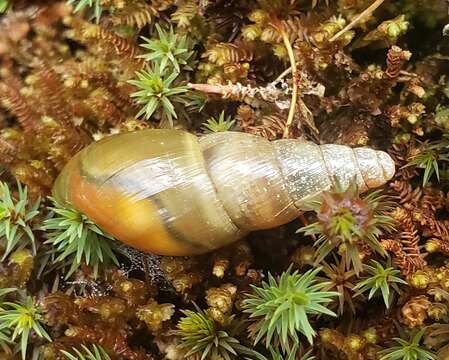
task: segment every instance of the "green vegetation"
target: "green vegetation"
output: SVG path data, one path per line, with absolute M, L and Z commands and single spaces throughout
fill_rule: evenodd
M 379 236 L 394 229 L 392 218 L 386 214 L 392 207 L 392 203 L 379 189 L 361 197 L 353 181 L 344 192 L 339 184 L 332 190 L 325 192 L 321 199 L 310 202 L 309 207 L 317 213 L 317 221 L 303 227 L 296 232 L 318 237 L 314 245 L 317 249 L 316 264 L 321 263 L 333 250 L 337 250 L 339 254 L 345 258 L 347 264 L 352 264 L 357 274 L 361 272 L 363 268 L 358 246 L 366 245 L 377 253 L 386 256 L 386 251 L 379 243 Z
M 422 348 L 420 344 L 422 336 L 424 331 L 421 330 L 417 332 L 407 341 L 400 338 L 396 338 L 392 339 L 399 345 L 380 351 L 379 355 L 381 355 L 380 360 L 438 360 L 435 354 L 429 351 Z
M 417 154 L 412 156 L 405 167 L 414 166 L 418 168 L 424 169 L 422 181 L 423 187 L 427 185 L 434 174 L 439 182 L 440 180 L 440 167 L 442 162 L 449 162 L 448 143 L 444 141 L 437 141 L 435 142 L 428 142 L 421 144 L 421 148 Z
M 36 243 L 33 231 L 34 226 L 33 222 L 35 218 L 39 213 L 40 198 L 33 203 L 29 200 L 27 186 L 23 187 L 18 181 L 17 186 L 17 195 L 12 195 L 9 186 L 5 183 L 0 181 L 0 245 L 3 249 L 3 255 L 2 260 L 5 260 L 8 255 L 14 250 L 23 248 L 31 245 L 33 254 L 36 254 Z
M 19 303 L 4 301 L 0 302 L 0 332 L 9 331 L 13 332 L 11 333 L 9 340 L 14 343 L 19 336 L 20 338 L 20 351 L 22 356 L 22 360 L 26 359 L 28 343 L 32 332 L 34 332 L 36 336 L 51 341 L 50 337 L 42 325 L 42 309 L 34 304 L 31 296 L 26 296 L 23 302 Z
M 203 124 L 203 128 L 212 132 L 220 132 L 229 131 L 234 125 L 236 120 L 232 120 L 230 116 L 225 119 L 225 117 L 224 112 L 221 112 L 219 117 L 218 120 L 216 118 L 212 117 L 206 121 L 207 122 Z
M 101 5 L 101 0 L 68 0 L 67 3 L 73 5 L 74 5 L 74 12 L 76 13 L 83 10 L 87 8 L 93 8 L 94 15 L 93 15 L 96 20 L 97 24 L 99 22 L 102 14 L 103 9 Z
M 160 64 L 159 72 L 163 73 L 168 65 L 178 73 L 180 73 L 182 65 L 183 70 L 191 69 L 188 65 L 188 60 L 193 56 L 193 51 L 189 51 L 188 41 L 186 36 L 179 36 L 175 34 L 172 27 L 168 33 L 159 26 L 159 24 L 156 24 L 156 28 L 159 38 L 160 39 L 150 39 L 146 37 L 141 37 L 145 42 L 144 44 L 140 44 L 140 46 L 148 50 L 145 54 L 138 56 L 151 63 L 154 62 Z
M 70 352 L 62 350 L 61 352 L 65 355 L 68 360 L 111 360 L 110 356 L 107 353 L 101 346 L 93 345 L 91 350 L 86 346 L 82 345 L 82 351 L 75 348 Z
M 0 0 L 0 13 L 4 13 L 8 8 L 9 6 L 9 1 L 7 0 Z
M 407 282 L 396 275 L 399 275 L 400 271 L 391 267 L 384 268 L 379 262 L 373 260 L 372 262 L 374 266 L 368 265 L 364 265 L 364 271 L 368 273 L 370 276 L 364 280 L 360 281 L 353 289 L 358 294 L 360 294 L 369 291 L 368 297 L 369 301 L 376 293 L 381 292 L 385 305 L 388 309 L 391 303 L 393 293 L 389 291 L 391 286 L 397 293 L 401 293 L 398 284 L 407 284 Z
M 48 239 L 44 242 L 52 246 L 56 255 L 54 261 L 61 262 L 66 259 L 70 259 L 71 266 L 64 276 L 67 280 L 79 267 L 83 261 L 86 264 L 92 266 L 95 278 L 98 274 L 100 266 L 107 266 L 113 264 L 119 265 L 113 249 L 113 238 L 105 233 L 83 214 L 76 210 L 66 205 L 62 205 L 53 199 L 54 206 L 50 208 L 53 212 L 54 216 L 45 220 L 40 229 L 47 231 Z
M 449 35 L 448 0 L 337 0 L 0 0 L 0 297 L 0 358 L 40 360 L 133 360 L 164 359 L 209 360 L 420 360 L 449 359 Z M 170 175 L 153 178 L 139 155 L 122 143 L 124 157 L 139 160 L 129 173 L 127 161 L 87 151 L 87 158 L 75 156 L 95 141 L 109 141 L 107 137 L 145 129 L 177 129 L 199 137 L 214 133 L 223 139 L 237 131 L 255 140 L 251 150 L 237 141 L 222 142 L 220 151 L 204 149 L 205 171 L 210 170 L 211 192 L 202 192 L 197 214 L 188 211 L 195 199 L 177 196 L 187 182 L 198 184 L 201 193 L 204 177 L 187 170 L 203 156 L 188 144 L 183 160 L 166 151 L 161 171 Z M 332 165 L 317 150 L 306 169 L 289 165 L 292 158 L 306 159 L 307 154 L 280 151 L 279 142 L 347 145 L 348 163 Z M 113 221 L 131 213 L 128 229 L 118 229 L 124 239 L 115 239 L 89 216 L 96 208 L 93 192 L 104 195 Z M 74 177 L 61 180 L 57 193 L 69 192 L 74 204 L 57 203 L 51 196 L 55 180 L 69 160 L 76 158 L 69 168 Z M 325 187 L 336 173 L 347 184 L 354 172 L 370 189 L 363 193 L 352 182 L 348 189 Z M 217 154 L 241 177 L 228 182 L 220 164 L 207 162 Z M 171 252 L 184 251 L 181 256 L 168 256 L 139 251 L 145 247 Z M 200 255 L 192 255 L 225 242 L 224 232 L 235 242 Z M 354 158 L 348 148 L 366 147 L 381 152 L 359 152 Z M 108 159 L 120 162 L 119 174 L 109 172 Z M 308 179 L 316 176 L 322 187 L 311 189 Z M 247 228 L 252 231 L 239 240 L 231 235 Z M 105 178 L 91 168 L 92 154 Z M 134 196 L 130 201 L 115 196 L 116 191 Z M 306 205 L 298 198 L 316 190 Z M 391 170 L 386 153 L 394 160 L 395 174 Z M 136 194 L 136 183 L 148 185 Z M 294 177 L 298 187 L 291 188 L 290 177 Z M 203 226 L 190 226 L 201 217 Z M 146 199 L 134 207 L 136 196 Z
M 181 318 L 177 326 L 177 332 L 181 339 L 183 347 L 188 350 L 185 356 L 197 356 L 201 359 L 213 359 L 222 358 L 228 360 L 233 359 L 237 359 L 244 355 L 254 358 L 261 358 L 260 354 L 242 345 L 232 334 L 238 330 L 240 324 L 236 323 L 231 316 L 227 321 L 227 326 L 223 329 L 201 309 L 197 309 L 197 311 L 185 310 L 181 312 L 186 316 Z
M 177 118 L 177 114 L 175 110 L 174 103 L 186 105 L 188 101 L 182 94 L 186 93 L 189 89 L 185 86 L 177 86 L 173 84 L 179 73 L 173 72 L 167 76 L 165 72 L 161 70 L 160 65 L 156 64 L 153 69 L 142 70 L 136 73 L 138 80 L 129 80 L 128 82 L 140 89 L 129 96 L 136 98 L 137 103 L 144 105 L 136 116 L 139 117 L 143 115 L 147 121 L 157 109 L 162 109 L 164 115 L 173 125 L 173 118 Z
M 253 292 L 244 302 L 244 312 L 249 314 L 250 319 L 254 319 L 256 325 L 254 329 L 255 344 L 265 337 L 266 348 L 270 346 L 275 336 L 284 351 L 289 350 L 291 341 L 294 345 L 299 343 L 298 333 L 303 334 L 311 344 L 316 333 L 309 321 L 310 316 L 322 314 L 332 316 L 337 315 L 326 307 L 338 293 L 333 291 L 322 291 L 329 284 L 325 282 L 318 282 L 315 278 L 321 268 L 310 270 L 302 275 L 297 271 L 291 272 L 291 266 L 287 271 L 282 273 L 278 281 L 269 273 L 267 282 L 263 282 L 261 287 L 252 286 Z

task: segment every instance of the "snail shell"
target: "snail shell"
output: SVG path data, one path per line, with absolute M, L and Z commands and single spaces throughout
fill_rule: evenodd
M 187 132 L 176 130 L 151 129 L 109 136 L 88 146 L 70 160 L 57 179 L 53 191 L 54 198 L 62 202 L 67 202 L 88 216 L 102 229 L 128 245 L 147 252 L 176 256 L 201 254 L 234 242 L 254 230 L 268 229 L 290 222 L 300 214 L 304 202 L 332 186 L 334 177 L 345 187 L 355 178 L 361 191 L 380 186 L 390 179 L 395 172 L 394 161 L 384 152 L 366 148 L 352 148 L 341 145 L 318 145 L 298 140 L 279 140 L 271 142 L 261 137 L 239 132 L 212 133 L 199 138 Z

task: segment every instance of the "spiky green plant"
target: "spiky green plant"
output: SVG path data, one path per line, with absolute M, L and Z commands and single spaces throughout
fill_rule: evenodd
M 348 269 L 346 264 L 345 257 L 338 261 L 337 256 L 334 256 L 335 260 L 335 263 L 322 262 L 322 271 L 324 275 L 324 280 L 330 284 L 323 290 L 334 290 L 338 292 L 338 315 L 342 315 L 345 309 L 348 308 L 355 314 L 356 311 L 354 303 L 352 299 L 353 296 L 352 291 L 354 284 L 355 271 L 352 269 Z
M 16 248 L 24 248 L 31 244 L 33 255 L 36 255 L 36 244 L 33 232 L 33 223 L 34 219 L 39 213 L 38 209 L 40 204 L 40 199 L 37 199 L 33 204 L 28 197 L 28 191 L 26 186 L 24 187 L 17 181 L 17 197 L 13 196 L 7 184 L 0 181 L 0 247 L 3 247 L 4 251 L 2 261 Z
M 119 265 L 116 255 L 114 253 L 114 239 L 110 235 L 106 234 L 100 229 L 88 218 L 84 214 L 68 205 L 62 204 L 51 198 L 54 204 L 51 208 L 53 216 L 45 220 L 40 229 L 47 231 L 45 244 L 50 244 L 57 255 L 54 261 L 61 262 L 67 259 L 71 259 L 71 265 L 65 277 L 67 279 L 78 269 L 83 261 L 86 264 L 92 266 L 94 277 L 98 276 L 98 270 L 101 265 L 106 267 L 112 263 Z
M 193 356 L 198 356 L 201 360 L 221 358 L 228 360 L 242 358 L 238 356 L 249 356 L 249 358 L 265 359 L 262 355 L 252 350 L 241 344 L 234 336 L 238 331 L 241 324 L 235 320 L 232 315 L 224 326 L 217 324 L 204 310 L 197 308 L 197 311 L 185 310 L 181 310 L 185 317 L 181 318 L 177 325 L 177 334 L 181 339 L 181 347 L 187 350 L 186 357 Z
M 7 345 L 12 343 L 11 338 L 11 332 L 9 328 L 1 328 L 1 325 L 0 327 L 0 347 L 4 349 L 5 347 L 6 349 Z M 0 311 L 2 311 L 1 304 L 3 301 L 3 297 L 9 293 L 13 292 L 17 290 L 16 288 L 1 288 L 0 291 Z
M 385 268 L 378 262 L 372 259 L 373 266 L 364 264 L 364 269 L 370 276 L 358 283 L 353 289 L 356 293 L 358 295 L 369 290 L 368 299 L 370 300 L 374 295 L 380 291 L 381 293 L 386 307 L 389 308 L 392 300 L 393 292 L 390 291 L 390 287 L 398 293 L 401 293 L 398 284 L 407 284 L 407 282 L 399 277 L 400 271 L 392 267 Z
M 174 103 L 184 104 L 188 104 L 186 97 L 182 95 L 188 91 L 188 86 L 173 86 L 173 82 L 177 77 L 179 73 L 173 71 L 168 77 L 165 72 L 161 70 L 160 65 L 156 63 L 153 69 L 142 70 L 136 73 L 138 80 L 129 80 L 128 82 L 141 90 L 130 94 L 131 97 L 136 98 L 136 102 L 144 105 L 136 116 L 139 117 L 143 115 L 147 121 L 157 109 L 163 109 L 163 114 L 173 126 L 173 118 L 177 118 Z
M 3 297 L 8 294 L 18 290 L 17 288 L 0 288 L 0 302 L 3 301 Z
M 107 352 L 100 346 L 94 344 L 91 349 L 84 345 L 81 346 L 83 351 L 81 351 L 75 348 L 74 347 L 71 353 L 63 350 L 60 351 L 65 355 L 68 360 L 111 360 L 111 359 Z
M 437 358 L 434 353 L 420 347 L 421 339 L 424 333 L 424 329 L 417 332 L 407 341 L 400 338 L 392 338 L 398 345 L 383 350 L 379 352 L 381 356 L 380 360 L 436 360 Z
M 228 131 L 231 129 L 235 122 L 235 120 L 232 120 L 230 116 L 225 119 L 224 111 L 222 111 L 218 119 L 218 120 L 213 117 L 212 117 L 205 122 L 202 127 L 212 132 L 223 132 Z
M 42 324 L 42 312 L 41 308 L 33 303 L 31 296 L 26 296 L 22 303 L 8 302 L 4 301 L 0 302 L 0 332 L 7 329 L 8 331 L 12 332 L 9 339 L 11 342 L 15 342 L 20 335 L 20 351 L 22 356 L 22 360 L 26 359 L 27 348 L 29 339 L 33 331 L 36 336 L 52 341 Z
M 361 197 L 355 182 L 351 183 L 345 191 L 337 181 L 334 188 L 323 193 L 321 198 L 310 201 L 306 206 L 317 213 L 317 221 L 301 228 L 297 232 L 318 237 L 314 245 L 317 249 L 315 264 L 321 263 L 331 251 L 337 249 L 340 254 L 345 257 L 346 264 L 351 264 L 358 275 L 363 269 L 359 249 L 359 245 L 367 245 L 374 251 L 383 256 L 387 255 L 385 250 L 381 245 L 378 239 L 380 235 L 394 230 L 394 220 L 386 213 L 392 209 L 394 204 L 378 190 Z
M 296 360 L 298 357 L 299 344 L 294 344 L 292 347 L 290 352 L 286 355 L 280 353 L 272 347 L 269 348 L 270 354 L 271 355 L 270 360 Z M 314 360 L 317 358 L 311 354 L 313 352 L 310 350 L 303 355 L 299 357 L 299 360 Z
M 9 329 L 5 328 L 0 330 L 0 345 L 3 349 L 5 347 L 7 343 L 11 343 L 9 332 Z
M 253 292 L 243 303 L 243 311 L 250 314 L 249 318 L 255 320 L 254 334 L 255 338 L 255 345 L 265 336 L 265 346 L 269 347 L 274 337 L 279 341 L 283 351 L 289 351 L 291 343 L 299 344 L 298 332 L 303 334 L 311 344 L 316 333 L 309 321 L 309 316 L 323 314 L 321 315 L 337 316 L 334 312 L 325 307 L 339 294 L 334 291 L 323 291 L 325 287 L 330 285 L 326 282 L 318 282 L 315 278 L 321 267 L 312 269 L 301 275 L 298 271 L 291 272 L 291 265 L 288 270 L 282 273 L 278 280 L 268 273 L 268 282 L 262 282 L 262 287 L 252 286 Z
M 8 9 L 9 5 L 9 4 L 8 0 L 0 0 L 0 13 L 3 13 Z
M 414 166 L 418 168 L 424 169 L 422 186 L 426 186 L 433 175 L 435 175 L 439 183 L 440 180 L 440 167 L 442 162 L 448 162 L 449 160 L 448 143 L 446 138 L 445 141 L 426 142 L 421 144 L 421 149 L 417 154 L 412 156 L 404 167 Z
M 68 0 L 67 3 L 71 5 L 74 5 L 74 13 L 76 13 L 86 8 L 92 8 L 93 10 L 93 15 L 96 20 L 97 24 L 98 23 L 101 17 L 103 10 L 102 6 L 101 5 L 101 0 Z
M 172 27 L 170 29 L 168 33 L 160 27 L 159 24 L 155 24 L 156 28 L 159 38 L 160 39 L 151 39 L 144 37 L 140 37 L 146 42 L 140 45 L 140 46 L 150 51 L 146 53 L 138 56 L 138 57 L 150 62 L 158 62 L 160 65 L 160 71 L 163 72 L 169 63 L 178 74 L 181 70 L 179 65 L 183 65 L 183 70 L 193 70 L 188 65 L 188 61 L 193 54 L 193 51 L 189 51 L 189 47 L 187 37 L 175 34 Z
M 202 112 L 208 100 L 207 96 L 203 93 L 198 91 L 190 91 L 188 96 L 187 103 L 185 107 L 187 112 L 194 113 Z

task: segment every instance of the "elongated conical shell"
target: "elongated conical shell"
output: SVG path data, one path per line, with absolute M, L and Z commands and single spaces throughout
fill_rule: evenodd
M 143 130 L 141 131 L 110 136 L 90 145 L 70 160 L 56 181 L 53 193 L 57 200 L 68 203 L 84 213 L 105 231 L 129 245 L 144 251 L 167 255 L 193 255 L 207 252 L 234 242 L 251 231 L 276 227 L 292 220 L 304 210 L 304 202 L 328 189 L 337 181 L 345 187 L 354 179 L 362 191 L 382 185 L 394 175 L 394 163 L 387 153 L 366 148 L 353 149 L 342 145 L 322 145 L 296 140 L 280 140 L 272 142 L 256 136 L 239 132 L 215 133 L 198 138 L 186 132 L 175 130 Z

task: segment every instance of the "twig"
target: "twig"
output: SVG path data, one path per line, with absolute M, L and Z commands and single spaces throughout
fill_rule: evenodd
M 288 116 L 286 124 L 283 135 L 283 138 L 289 138 L 290 128 L 294 119 L 298 94 L 298 92 L 297 77 L 298 79 L 296 62 L 291 44 L 291 43 L 285 30 L 281 27 L 280 29 L 284 43 L 288 53 L 291 65 L 292 79 L 293 79 L 292 84 L 292 94 L 290 107 Z
M 338 39 L 341 35 L 350 30 L 358 23 L 364 18 L 368 16 L 374 12 L 385 0 L 376 0 L 367 8 L 361 13 L 355 17 L 353 21 L 352 21 L 345 27 L 333 36 L 330 40 L 330 42 L 332 42 Z
M 292 72 L 292 67 L 289 67 L 280 74 L 280 75 L 270 84 L 274 86 L 278 84 L 284 77 Z
M 220 95 L 224 98 L 228 98 L 242 100 L 246 97 L 254 98 L 257 97 L 269 102 L 275 102 L 281 98 L 285 95 L 285 91 L 278 89 L 273 85 L 269 84 L 268 86 L 264 87 L 252 87 L 249 85 L 243 85 L 239 83 L 233 84 L 224 85 L 218 84 L 215 85 L 211 84 L 197 84 L 189 83 L 188 86 L 192 89 L 203 92 L 209 94 L 215 94 Z
M 195 90 L 206 93 L 207 94 L 215 94 L 222 95 L 227 93 L 231 91 L 231 86 L 227 85 L 223 85 L 217 84 L 219 85 L 208 84 L 204 84 L 188 83 L 187 86 L 192 89 Z

